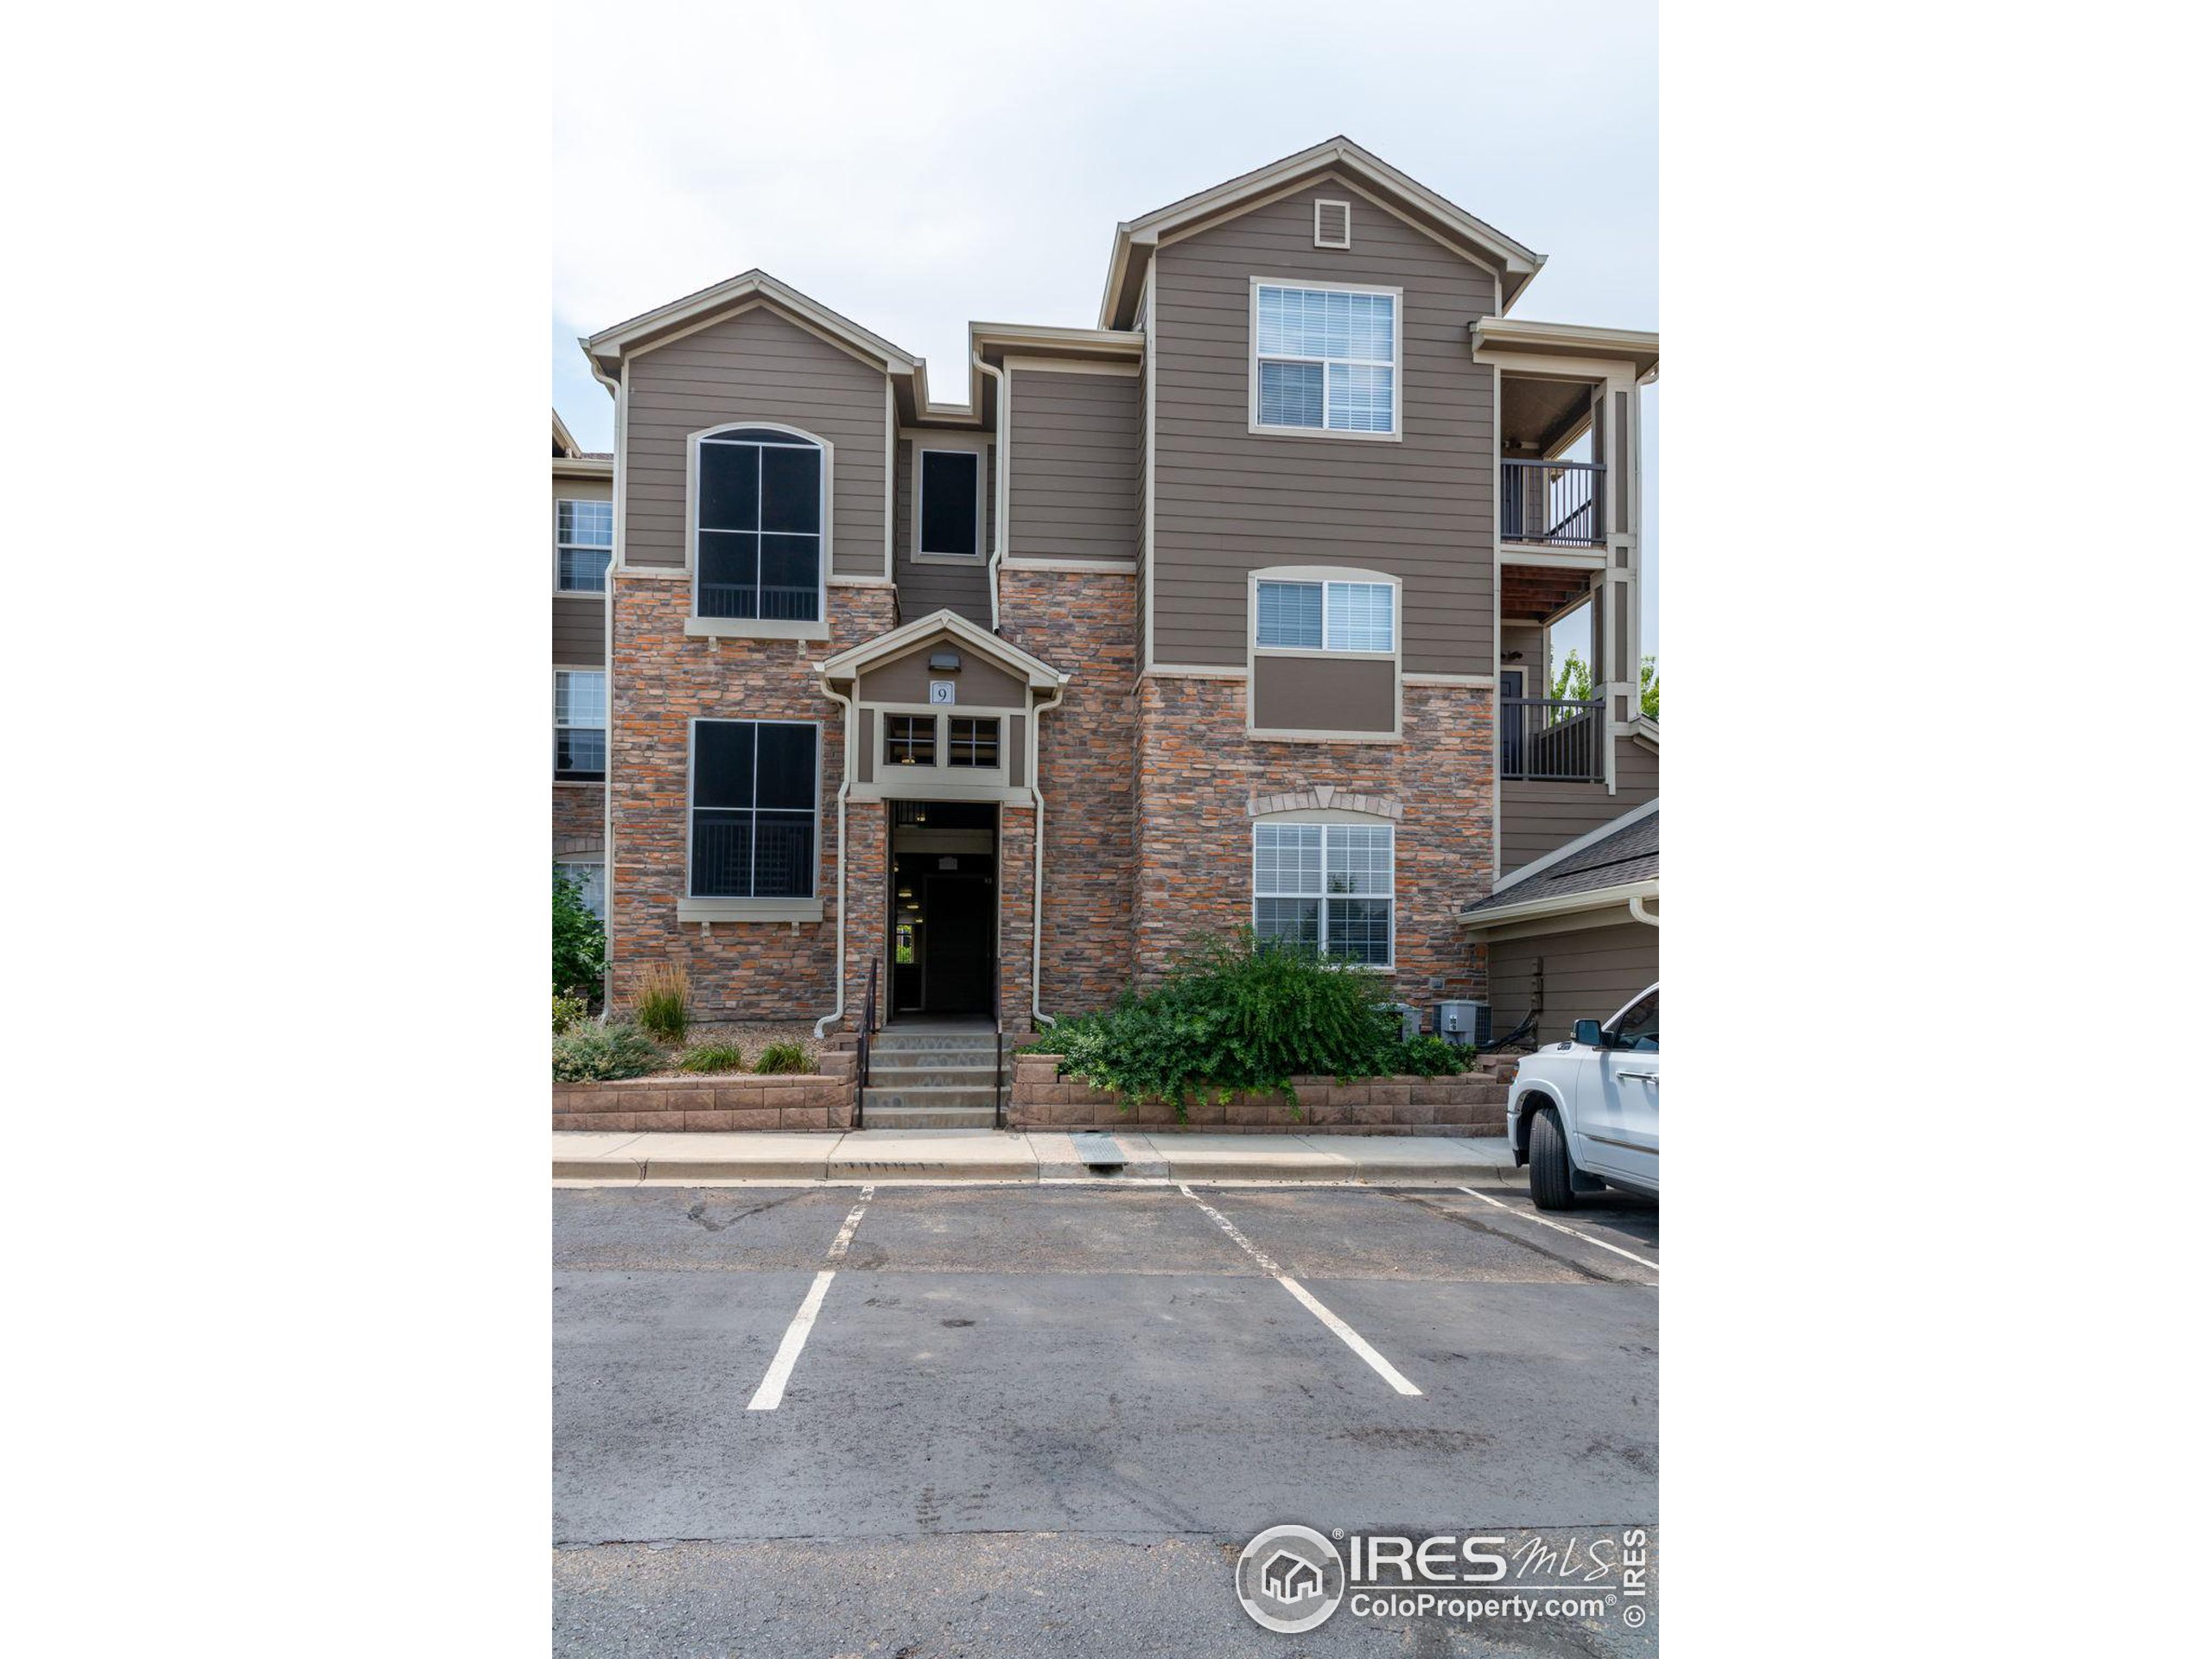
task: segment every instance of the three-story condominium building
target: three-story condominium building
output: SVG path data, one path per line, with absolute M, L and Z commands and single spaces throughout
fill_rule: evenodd
M 881 1013 L 999 1014 L 1007 1030 L 1103 1005 L 1195 935 L 1243 923 L 1372 964 L 1414 1005 L 1484 994 L 1492 951 L 1541 935 L 1549 911 L 1489 920 L 1479 910 L 1502 880 L 1656 799 L 1657 728 L 1638 717 L 1638 385 L 1656 374 L 1656 335 L 1521 321 L 1510 314 L 1542 257 L 1341 137 L 1118 226 L 1096 327 L 973 323 L 963 403 L 935 402 L 920 359 L 758 270 L 600 332 L 582 346 L 615 401 L 615 452 L 601 489 L 556 456 L 556 561 L 604 546 L 604 660 L 556 569 L 556 787 L 601 775 L 613 1002 L 656 963 L 683 963 L 702 1013 L 855 1022 L 873 982 Z M 1546 627 L 1587 606 L 1597 673 L 1585 701 L 1548 696 Z M 1557 914 L 1569 931 L 1624 925 L 1656 939 L 1654 891 Z

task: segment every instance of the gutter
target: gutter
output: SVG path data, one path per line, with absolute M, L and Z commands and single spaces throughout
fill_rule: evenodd
M 1463 930 L 1481 931 L 1513 923 L 1542 919 L 1627 903 L 1634 914 L 1640 901 L 1658 899 L 1659 883 L 1656 877 L 1640 881 L 1493 908 L 1462 910 L 1457 920 Z M 1657 916 L 1637 914 L 1637 919 L 1657 926 Z
M 999 570 L 1005 555 L 1008 471 L 1007 420 L 1008 414 L 1004 371 L 985 362 L 979 350 L 971 350 L 971 364 L 979 373 L 990 376 L 997 384 L 995 432 L 996 463 L 994 492 L 995 516 L 993 545 L 987 569 L 991 610 L 991 632 L 996 634 L 1000 623 Z M 918 479 L 913 486 L 918 497 Z
M 856 714 L 852 699 L 834 689 L 825 675 L 818 680 L 825 695 L 841 705 L 844 712 L 846 739 L 846 764 L 837 796 L 838 876 L 836 962 L 836 1007 L 814 1025 L 816 1042 L 823 1041 L 829 1027 L 842 1019 L 846 1007 L 847 877 L 850 855 L 847 830 L 847 805 L 855 775 L 853 735 Z
M 1041 926 L 1046 814 L 1044 798 L 1035 779 L 1040 768 L 1042 741 L 1041 714 L 1058 709 L 1065 696 L 1065 683 L 1055 688 L 1049 702 L 1032 703 L 1031 782 L 1028 787 L 1035 818 L 1033 838 L 1032 981 L 1032 1007 L 1033 1028 L 1047 1029 L 1058 1022 L 1041 1008 Z
M 1629 907 L 1631 916 L 1636 921 L 1650 925 L 1656 928 L 1659 926 L 1659 917 L 1645 910 L 1646 896 L 1637 893 L 1629 899 Z

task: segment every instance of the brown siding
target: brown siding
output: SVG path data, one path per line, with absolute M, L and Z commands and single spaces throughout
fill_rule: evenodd
M 1027 683 L 981 659 L 975 651 L 940 635 L 931 644 L 866 670 L 858 681 L 856 698 L 870 703 L 928 703 L 928 682 L 934 677 L 950 678 L 957 686 L 957 708 L 1024 708 Z M 927 666 L 931 651 L 945 648 L 958 651 L 963 666 L 955 673 L 934 677 Z
M 1246 572 L 1266 565 L 1306 562 L 1381 569 L 1404 579 L 1404 665 L 1408 671 L 1489 672 L 1492 665 L 1492 375 L 1471 363 L 1468 325 L 1492 309 L 1493 277 L 1347 189 L 1324 183 L 1160 250 L 1154 265 L 1157 361 L 1154 550 L 1155 662 L 1231 665 L 1245 660 Z M 1255 276 L 1402 287 L 1402 438 L 1396 442 L 1249 433 L 1250 278 Z M 1351 250 L 1333 252 L 1312 246 L 1313 194 L 1350 195 L 1354 203 Z
M 1616 740 L 1616 791 L 1609 794 L 1603 785 L 1509 780 L 1501 785 L 1501 874 L 1506 874 L 1656 797 L 1659 789 L 1658 755 L 1641 743 L 1623 737 Z
M 1014 460 L 1010 479 L 1011 556 L 1129 560 L 1135 555 L 1139 382 L 1134 375 L 1023 371 L 1012 372 L 1011 435 Z
M 798 427 L 828 442 L 833 448 L 832 569 L 840 575 L 883 575 L 887 383 L 884 374 L 766 307 L 758 307 L 639 356 L 630 363 L 626 463 L 625 559 L 639 565 L 681 566 L 684 560 L 688 435 L 724 423 L 757 418 Z
M 1255 729 L 1389 734 L 1397 728 L 1396 666 L 1389 661 L 1258 656 L 1252 662 L 1253 722 Z
M 988 557 L 995 531 L 996 512 L 995 444 L 986 446 L 983 487 L 982 556 L 972 565 L 917 563 L 912 557 L 913 496 L 916 439 L 902 437 L 896 448 L 894 479 L 894 566 L 901 621 L 912 621 L 940 609 L 948 609 L 987 628 L 991 625 L 988 590 Z
M 1536 964 L 1541 962 L 1543 1006 L 1536 1041 L 1548 1042 L 1568 1039 L 1576 1019 L 1607 1019 L 1659 978 L 1659 929 L 1632 922 L 1493 943 L 1489 947 L 1489 995 L 1494 1033 L 1502 1036 L 1529 1012 L 1535 995 Z
M 555 594 L 552 602 L 552 664 L 567 667 L 601 666 L 604 664 L 606 622 L 604 597 L 594 594 Z

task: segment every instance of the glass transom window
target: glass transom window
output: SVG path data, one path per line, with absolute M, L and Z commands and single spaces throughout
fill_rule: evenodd
M 887 715 L 885 718 L 885 750 L 887 761 L 893 766 L 935 766 L 937 718 L 932 715 Z
M 702 617 L 813 621 L 820 620 L 825 480 L 824 451 L 810 439 L 772 429 L 732 429 L 705 435 L 696 442 L 696 613 Z
M 811 722 L 700 720 L 693 727 L 690 828 L 690 893 L 693 897 L 810 898 L 814 894 L 817 810 L 817 731 Z
M 1386 824 L 1262 822 L 1254 825 L 1254 925 L 1258 936 L 1367 965 L 1387 966 L 1392 960 L 1394 885 L 1394 828 Z
M 1000 722 L 995 717 L 948 716 L 947 765 L 956 767 L 994 769 L 1000 765 Z
M 605 501 L 562 499 L 556 503 L 556 591 L 604 593 L 613 542 L 613 503 Z
M 1260 647 L 1388 653 L 1395 649 L 1395 590 L 1390 583 L 1338 581 L 1305 582 L 1262 580 L 1257 584 L 1256 643 Z
M 1396 432 L 1397 299 L 1392 293 L 1346 291 L 1260 284 L 1255 296 L 1255 421 L 1260 427 L 1380 434 Z

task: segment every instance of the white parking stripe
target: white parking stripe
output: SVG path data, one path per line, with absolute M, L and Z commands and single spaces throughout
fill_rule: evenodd
M 1656 1272 L 1659 1270 L 1659 1264 L 1617 1246 L 1551 1220 L 1545 1217 L 1520 1210 L 1472 1188 L 1462 1186 L 1459 1190 L 1501 1209 L 1504 1209 L 1520 1217 L 1568 1235 L 1621 1256 Z
M 1358 1334 L 1247 1239 L 1224 1215 L 1196 1197 L 1188 1185 L 1179 1185 L 1179 1190 L 1193 1202 L 1268 1274 L 1402 1395 L 1420 1396 L 1423 1394 Z
M 787 1383 L 836 1273 L 833 1267 L 818 1272 L 748 1406 L 747 1410 L 774 1410 L 779 1406 Z M 873 1185 L 861 1187 L 861 1202 L 850 1211 L 829 1252 L 828 1260 L 836 1263 L 847 1251 L 874 1190 Z

